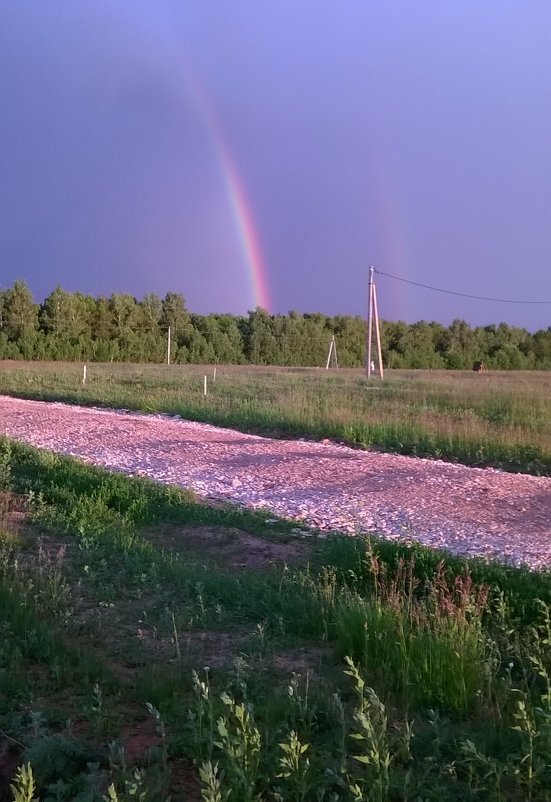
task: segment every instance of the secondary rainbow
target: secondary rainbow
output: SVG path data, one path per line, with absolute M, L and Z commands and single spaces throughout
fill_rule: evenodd
M 392 163 L 386 158 L 384 149 L 373 142 L 371 146 L 372 158 L 371 168 L 372 179 L 376 201 L 376 218 L 380 251 L 377 255 L 382 259 L 379 263 L 375 262 L 375 266 L 384 271 L 405 275 L 409 273 L 409 260 L 407 256 L 408 251 L 406 246 L 403 221 L 404 217 L 399 210 L 399 193 L 394 189 L 398 186 Z M 393 318 L 408 319 L 412 305 L 409 289 L 406 285 L 397 283 L 389 284 L 385 279 L 381 288 L 380 282 L 383 277 L 375 277 L 379 287 L 378 298 L 380 307 L 384 310 L 391 309 Z
M 229 202 L 240 246 L 248 273 L 254 305 L 271 311 L 272 307 L 267 271 L 261 248 L 259 236 L 256 229 L 253 212 L 242 180 L 236 164 L 227 147 L 221 129 L 209 100 L 197 79 L 187 81 L 216 154 L 223 178 L 225 191 Z

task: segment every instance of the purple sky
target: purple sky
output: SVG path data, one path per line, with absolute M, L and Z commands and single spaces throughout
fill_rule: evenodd
M 411 280 L 476 295 L 551 301 L 551 2 L 519 2 L 366 2 L 342 0 L 217 0 L 63 0 L 53 3 L 6 0 L 0 5 L 0 286 L 24 277 L 39 300 L 57 286 L 97 294 L 181 291 L 192 311 L 244 313 L 255 304 L 247 259 L 224 178 L 221 145 L 240 177 L 267 270 L 273 312 L 301 311 L 364 315 L 368 264 Z M 551 325 L 551 305 L 504 305 L 441 295 L 379 277 L 379 314 L 387 319 L 450 321 L 460 317 L 476 325 L 504 321 L 533 330 Z

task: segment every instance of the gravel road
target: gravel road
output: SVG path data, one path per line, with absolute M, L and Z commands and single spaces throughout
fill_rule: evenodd
M 250 508 L 267 508 L 276 515 L 295 519 L 322 530 L 339 530 L 347 533 L 374 532 L 388 539 L 408 538 L 458 554 L 476 555 L 537 568 L 551 567 L 551 479 L 469 467 L 443 462 L 353 449 L 329 442 L 275 440 L 160 415 L 150 415 L 23 400 L 0 396 L 0 432 L 8 437 L 115 470 L 193 489 L 200 496 L 229 500 Z

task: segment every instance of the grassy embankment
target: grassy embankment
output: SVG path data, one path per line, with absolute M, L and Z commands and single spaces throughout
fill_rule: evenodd
M 291 524 L 231 508 L 200 505 L 189 493 L 101 471 L 64 458 L 5 442 L 0 443 L 1 520 L 0 539 L 0 771 L 11 775 L 15 800 L 155 802 L 193 800 L 242 802 L 399 800 L 486 801 L 550 800 L 551 783 L 551 575 L 449 559 L 430 551 L 361 539 L 298 537 Z
M 89 365 L 87 384 L 82 386 L 82 365 L 3 363 L 0 370 L 0 392 L 31 398 L 163 412 L 255 432 L 280 436 L 330 438 L 364 447 L 448 459 L 472 465 L 492 465 L 509 470 L 551 475 L 551 374 L 540 372 L 492 372 L 480 375 L 469 372 L 390 371 L 382 384 L 376 377 L 368 383 L 359 371 L 288 370 L 219 366 L 213 382 L 213 366 L 167 366 Z M 208 395 L 203 397 L 203 374 L 208 376 Z

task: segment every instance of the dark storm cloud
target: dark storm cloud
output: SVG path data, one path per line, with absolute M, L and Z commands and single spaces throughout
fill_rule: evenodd
M 4 3 L 0 10 L 0 154 L 0 260 L 4 286 L 23 276 L 40 299 L 57 284 L 97 294 L 123 290 L 142 296 L 147 291 L 181 290 L 197 311 L 244 311 L 250 301 L 244 261 L 212 139 L 188 88 L 197 78 L 214 108 L 225 144 L 245 186 L 268 268 L 276 309 L 361 314 L 368 264 L 421 282 L 482 295 L 543 299 L 551 294 L 549 275 L 551 190 L 551 51 L 548 47 L 551 7 L 546 5 L 448 4 L 267 3 L 129 2 Z M 388 281 L 381 283 L 380 300 L 384 316 L 449 320 L 460 316 L 475 324 L 503 320 L 532 328 L 549 325 L 549 307 L 498 306 L 435 295 Z

